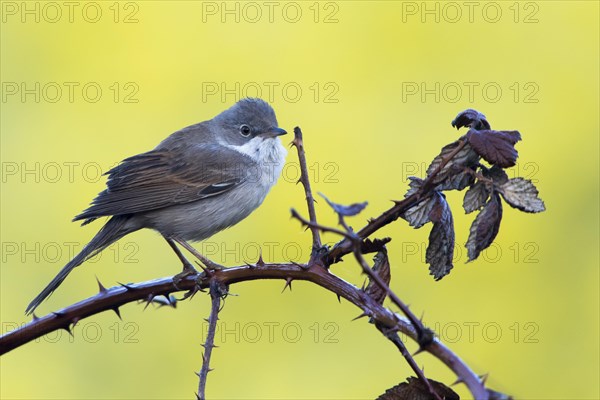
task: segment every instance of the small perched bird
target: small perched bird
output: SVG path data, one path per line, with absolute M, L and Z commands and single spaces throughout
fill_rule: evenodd
M 104 216 L 111 217 L 96 235 L 58 274 L 26 308 L 28 315 L 58 287 L 72 270 L 124 236 L 143 228 L 155 229 L 163 236 L 184 264 L 184 273 L 194 270 L 174 243 L 178 243 L 198 257 L 210 268 L 221 267 L 203 258 L 186 241 L 201 241 L 243 220 L 261 204 L 281 173 L 287 152 L 277 137 L 287 132 L 279 128 L 273 108 L 262 99 L 245 98 L 212 119 L 185 128 L 170 135 L 153 150 L 126 159 L 108 172 L 107 188 L 94 199 L 90 207 L 75 217 L 73 221 L 82 220 L 84 225 Z

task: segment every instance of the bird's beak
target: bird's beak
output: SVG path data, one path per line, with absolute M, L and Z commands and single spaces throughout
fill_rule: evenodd
M 287 134 L 287 131 L 281 128 L 277 127 L 273 127 L 271 128 L 262 134 L 266 137 L 270 137 L 271 138 Z

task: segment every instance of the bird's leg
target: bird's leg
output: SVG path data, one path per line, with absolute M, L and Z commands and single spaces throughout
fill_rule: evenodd
M 207 269 L 212 270 L 220 270 L 226 268 L 221 265 L 210 260 L 201 254 L 187 242 L 177 237 L 173 237 L 172 239 L 183 247 L 187 250 L 199 260 Z
M 173 282 L 176 287 L 179 282 L 187 276 L 199 273 L 194 267 L 185 257 L 176 245 L 173 239 L 165 236 L 164 238 L 176 254 L 183 264 L 183 271 L 173 277 Z
M 182 262 L 183 266 L 183 272 L 187 271 L 198 272 L 193 266 L 185 257 L 176 245 L 173 239 L 165 236 L 164 238 Z

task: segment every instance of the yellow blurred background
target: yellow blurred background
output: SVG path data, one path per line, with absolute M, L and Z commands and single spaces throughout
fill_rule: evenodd
M 440 282 L 433 282 L 424 260 L 429 225 L 416 232 L 401 220 L 376 235 L 391 235 L 392 287 L 477 373 L 489 373 L 488 386 L 523 399 L 599 399 L 599 278 L 598 217 L 599 3 L 594 1 L 479 2 L 229 2 L 163 1 L 46 3 L 3 1 L 1 33 L 1 155 L 2 159 L 0 304 L 2 334 L 30 320 L 23 315 L 27 304 L 101 225 L 100 221 L 83 228 L 69 221 L 105 186 L 101 174 L 123 158 L 151 149 L 172 131 L 212 117 L 244 96 L 260 96 L 274 105 L 281 126 L 291 131 L 296 124 L 303 128 L 314 189 L 341 203 L 369 200 L 367 210 L 350 221 L 358 228 L 404 195 L 408 175 L 424 176 L 427 164 L 443 146 L 459 136 L 449 123 L 465 107 L 485 113 L 493 128 L 520 130 L 519 162 L 510 174 L 535 180 L 548 211 L 537 215 L 525 214 L 506 206 L 499 236 L 479 260 L 467 265 L 464 244 L 473 215 L 464 215 L 461 192 L 448 194 L 456 222 L 457 252 L 454 271 Z M 283 281 L 233 285 L 221 317 L 207 393 L 213 399 L 372 399 L 412 374 L 398 352 L 365 320 L 350 322 L 359 309 L 310 284 L 294 281 L 292 292 L 281 293 Z M 121 309 L 123 322 L 108 312 L 80 322 L 72 339 L 66 332 L 53 333 L 0 358 L 0 396 L 4 399 L 191 399 L 196 389 L 209 304 L 207 295 L 199 295 L 173 309 L 127 305 Z M 238 225 L 196 246 L 216 261 L 232 266 L 254 261 L 261 246 L 266 261 L 307 260 L 311 237 L 288 215 L 291 206 L 306 214 L 295 153 L 290 152 L 283 176 L 260 209 Z M 96 293 L 96 276 L 107 286 L 168 276 L 178 273 L 181 265 L 158 234 L 146 230 L 126 237 L 97 258 L 79 267 L 37 312 L 43 315 Z M 428 377 L 448 383 L 455 381 L 449 370 L 429 355 L 418 355 Z M 332 271 L 359 286 L 364 279 L 349 256 Z M 322 201 L 316 206 L 322 223 L 335 224 L 335 216 Z M 470 397 L 463 386 L 455 387 L 462 397 Z M 338 239 L 326 234 L 328 244 Z

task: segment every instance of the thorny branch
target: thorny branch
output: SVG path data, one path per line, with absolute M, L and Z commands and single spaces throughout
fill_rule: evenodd
M 291 143 L 297 150 L 301 173 L 299 182 L 303 183 L 309 216 L 311 222 L 317 223 L 315 207 L 314 205 L 315 201 L 312 192 L 309 178 L 302 134 L 300 127 L 294 127 L 294 139 Z M 316 258 L 318 251 L 322 248 L 320 234 L 318 229 L 310 227 L 313 240 L 311 256 L 311 259 Z
M 210 367 L 210 362 L 212 351 L 215 346 L 214 341 L 216 330 L 216 326 L 218 318 L 218 314 L 221 308 L 221 299 L 227 295 L 227 287 L 220 286 L 218 281 L 214 280 L 210 282 L 209 292 L 211 299 L 211 309 L 209 318 L 207 319 L 208 327 L 207 337 L 203 346 L 205 351 L 202 357 L 202 366 L 200 372 L 198 373 L 199 379 L 199 386 L 197 396 L 198 400 L 206 400 L 205 391 L 208 372 L 213 371 Z
M 61 329 L 71 331 L 74 324 L 90 316 L 109 310 L 117 310 L 124 304 L 139 301 L 151 302 L 157 296 L 169 297 L 171 293 L 209 288 L 211 280 L 215 280 L 224 286 L 246 281 L 267 279 L 302 280 L 314 283 L 347 300 L 361 309 L 363 313 L 381 325 L 404 334 L 416 341 L 417 335 L 411 323 L 376 302 L 361 289 L 341 279 L 324 268 L 315 264 L 275 264 L 257 263 L 253 265 L 238 266 L 216 271 L 207 277 L 204 273 L 196 275 L 188 275 L 175 285 L 172 277 L 168 277 L 135 284 L 124 284 L 101 291 L 96 295 L 43 317 L 37 318 L 27 324 L 0 337 L 0 356 L 48 333 Z M 455 354 L 436 339 L 424 350 L 433 355 L 450 368 L 467 386 L 476 399 L 486 399 L 486 392 L 477 375 Z
M 346 224 L 343 217 L 358 214 L 367 203 L 340 206 L 326 199 L 338 214 L 340 223 L 345 230 L 322 226 L 317 223 L 313 196 L 309 182 L 301 130 L 296 127 L 293 145 L 297 148 L 301 169 L 301 177 L 307 200 L 309 220 L 304 219 L 294 209 L 291 214 L 312 230 L 313 250 L 307 263 L 265 264 L 261 258 L 253 265 L 240 266 L 189 275 L 174 284 L 173 278 L 165 278 L 136 284 L 124 284 L 107 290 L 100 284 L 99 294 L 41 318 L 35 316 L 33 321 L 0 337 L 0 356 L 41 336 L 58 329 L 70 331 L 78 321 L 106 310 L 114 310 L 120 318 L 119 307 L 128 303 L 141 300 L 151 304 L 159 296 L 164 296 L 171 305 L 174 297 L 170 293 L 185 291 L 184 299 L 190 297 L 199 290 L 209 288 L 212 299 L 209 333 L 206 340 L 198 393 L 199 398 L 203 398 L 211 353 L 214 346 L 214 325 L 217 319 L 221 299 L 230 284 L 259 279 L 284 279 L 288 287 L 293 280 L 310 281 L 356 305 L 385 336 L 395 344 L 432 396 L 439 398 L 399 337 L 398 332 L 405 334 L 420 345 L 416 354 L 427 351 L 449 367 L 468 388 L 474 398 L 486 400 L 496 397 L 499 393 L 486 389 L 482 380 L 456 355 L 439 341 L 421 322 L 367 263 L 362 254 L 373 252 L 385 253 L 385 245 L 390 239 L 368 239 L 372 234 L 400 217 L 407 218 L 406 214 L 412 207 L 433 204 L 425 222 L 430 221 L 438 224 L 452 222 L 451 215 L 444 220 L 438 215 L 444 210 L 439 207 L 440 201 L 448 207 L 439 190 L 471 188 L 470 203 L 464 206 L 467 212 L 483 209 L 472 224 L 470 239 L 474 260 L 482 249 L 488 246 L 496 235 L 501 215 L 495 211 L 499 208 L 499 194 L 514 208 L 533 213 L 544 211 L 544 206 L 533 183 L 521 178 L 508 179 L 503 169 L 515 165 L 517 154 L 514 144 L 521 139 L 518 131 L 492 131 L 485 117 L 475 110 L 465 110 L 452 122 L 455 127 L 470 127 L 469 132 L 457 141 L 443 148 L 428 171 L 428 176 L 417 186 L 412 186 L 405 198 L 369 222 L 356 233 Z M 351 252 L 373 284 L 380 288 L 375 295 L 372 289 L 361 289 L 341 279 L 329 271 L 329 266 Z M 462 168 L 460 172 L 471 177 L 471 182 L 455 183 L 448 188 L 439 187 L 441 180 L 447 181 L 449 167 Z M 322 230 L 343 236 L 333 248 L 322 247 L 320 235 Z M 402 317 L 382 305 L 385 295 L 407 316 Z M 488 186 L 480 190 L 482 197 L 475 191 L 475 180 Z M 490 169 L 478 163 L 480 157 L 494 166 Z M 452 249 L 454 244 L 453 226 L 450 230 Z M 434 195 L 437 203 L 430 202 Z M 476 161 L 469 158 L 474 153 Z M 454 178 L 459 172 L 453 171 Z

